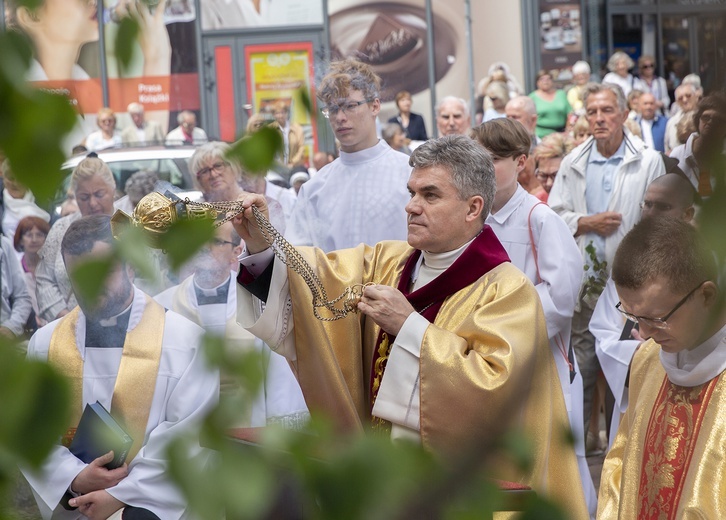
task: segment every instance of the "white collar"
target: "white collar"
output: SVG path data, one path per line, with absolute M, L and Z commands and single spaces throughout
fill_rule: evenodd
M 416 290 L 430 282 L 451 266 L 460 256 L 469 245 L 473 242 L 474 238 L 455 250 L 441 253 L 434 253 L 423 251 L 419 259 L 412 275 L 411 286 Z
M 342 151 L 340 153 L 340 159 L 343 164 L 348 166 L 361 164 L 378 159 L 381 156 L 386 152 L 392 148 L 383 140 L 379 139 L 377 144 L 369 148 L 355 152 L 349 153 Z
M 726 369 L 726 324 L 719 331 L 696 348 L 675 353 L 667 353 L 661 350 L 660 355 L 661 362 L 671 382 L 680 386 L 691 387 L 702 385 L 716 377 Z
M 140 323 L 146 304 L 146 294 L 134 286 L 134 297 L 131 305 L 131 309 L 127 328 L 127 332 L 132 330 Z M 76 344 L 80 352 L 81 358 L 85 360 L 86 319 L 85 315 L 81 310 L 76 327 Z
M 524 201 L 527 193 L 521 185 L 517 184 L 517 188 L 512 196 L 496 213 L 490 213 L 487 219 L 491 218 L 492 219 L 499 224 L 503 224 Z
M 219 285 L 212 288 L 211 289 L 203 288 L 197 284 L 196 279 L 196 273 L 193 278 L 193 282 L 194 288 L 198 293 L 207 296 L 215 296 L 218 294 L 218 290 L 223 288 L 228 285 L 230 281 L 230 277 L 229 277 Z

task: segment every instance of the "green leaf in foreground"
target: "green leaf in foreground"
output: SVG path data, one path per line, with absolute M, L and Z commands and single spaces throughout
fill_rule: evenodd
M 114 45 L 116 57 L 123 72 L 127 69 L 133 56 L 136 40 L 139 33 L 139 24 L 137 20 L 131 17 L 123 17 L 120 22 Z
M 193 257 L 200 248 L 214 236 L 213 224 L 211 220 L 182 220 L 174 223 L 165 234 L 159 238 L 159 245 L 166 252 L 170 267 L 175 270 L 180 268 L 185 262 Z
M 244 137 L 232 145 L 227 155 L 231 159 L 235 160 L 241 164 L 243 169 L 248 173 L 264 175 L 270 169 L 274 162 L 276 156 L 283 148 L 283 139 L 280 130 L 266 126 L 252 134 Z

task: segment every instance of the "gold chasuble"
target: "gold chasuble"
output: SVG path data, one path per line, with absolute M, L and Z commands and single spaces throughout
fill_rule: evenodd
M 125 462 L 130 463 L 143 445 L 150 411 L 155 389 L 161 354 L 165 317 L 165 309 L 145 294 L 145 307 L 140 323 L 126 334 L 119 369 L 114 388 L 110 412 L 125 428 L 134 441 Z M 80 307 L 75 307 L 69 314 L 62 318 L 52 335 L 49 349 L 48 360 L 71 383 L 72 411 L 68 436 L 72 436 L 80 420 L 85 404 L 83 398 L 83 380 L 84 364 L 76 340 L 78 318 L 80 314 Z
M 533 467 L 524 472 L 506 459 L 492 467 L 492 477 L 525 484 L 556 501 L 576 520 L 588 517 L 574 451 L 564 440 L 568 422 L 563 397 L 548 340 L 545 322 L 538 294 L 526 276 L 508 262 L 504 262 L 444 300 L 432 324 L 427 327 L 420 353 L 420 433 L 423 446 L 443 455 L 455 454 L 502 429 L 503 424 L 509 423 L 522 429 L 532 443 L 535 458 Z M 358 432 L 371 427 L 371 394 L 374 357 L 380 328 L 363 314 L 356 314 L 337 321 L 325 322 L 314 318 L 309 289 L 300 276 L 288 270 L 290 294 L 292 299 L 298 378 L 310 411 L 333 420 L 341 432 Z M 369 282 L 397 287 L 406 262 L 414 250 L 404 242 L 391 242 L 326 253 L 321 250 L 301 247 L 297 249 L 317 271 L 329 294 L 342 294 L 347 286 Z
M 653 340 L 647 340 L 640 348 L 633 359 L 630 378 L 629 404 L 611 449 L 603 465 L 598 508 L 598 519 L 678 520 L 726 518 L 726 479 L 723 474 L 726 463 L 726 385 L 723 373 L 702 385 L 691 387 L 679 386 L 669 381 L 659 357 L 661 349 Z

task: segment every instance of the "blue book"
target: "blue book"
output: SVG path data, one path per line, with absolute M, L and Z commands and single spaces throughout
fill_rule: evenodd
M 108 469 L 115 469 L 123 464 L 133 443 L 133 439 L 118 423 L 104 407 L 98 402 L 86 405 L 75 434 L 68 449 L 82 462 L 89 463 L 112 450 L 114 454 L 114 459 L 104 467 Z

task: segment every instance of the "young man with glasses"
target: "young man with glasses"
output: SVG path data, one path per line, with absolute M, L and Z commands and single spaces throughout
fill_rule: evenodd
M 364 243 L 371 245 L 383 240 L 405 239 L 407 232 L 405 207 L 409 197 L 406 185 L 411 170 L 407 155 L 394 150 L 376 135 L 376 119 L 380 110 L 380 78 L 366 65 L 352 58 L 331 63 L 329 71 L 318 86 L 317 95 L 321 103 L 323 115 L 327 118 L 340 146 L 340 157 L 324 167 L 300 189 L 289 223 L 287 239 L 295 245 L 310 245 L 319 247 L 327 252 Z
M 603 467 L 600 491 L 598 518 L 719 518 L 723 516 L 723 498 L 726 494 L 726 482 L 722 477 L 726 456 L 722 418 L 726 412 L 726 316 L 719 292 L 718 273 L 713 253 L 694 227 L 680 219 L 666 217 L 644 219 L 623 239 L 615 257 L 613 275 L 620 301 L 617 306 L 624 315 L 637 322 L 645 340 L 634 356 L 629 379 L 629 405 Z
M 596 305 L 589 323 L 589 329 L 595 337 L 595 351 L 608 385 L 610 399 L 606 398 L 606 426 L 610 443 L 614 440 L 622 415 L 628 407 L 628 381 L 632 359 L 643 340 L 638 330 L 632 322 L 628 323 L 626 317 L 616 309 L 618 297 L 613 279 L 609 279 Z M 672 217 L 691 223 L 695 213 L 694 200 L 695 191 L 686 178 L 678 174 L 670 173 L 657 178 L 649 184 L 640 205 L 642 219 Z

